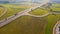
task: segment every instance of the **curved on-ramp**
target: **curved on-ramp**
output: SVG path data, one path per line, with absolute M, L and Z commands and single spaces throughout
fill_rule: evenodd
M 6 15 L 7 8 L 5 6 L 1 5 L 0 6 L 1 7 L 3 8 L 3 12 L 0 16 L 1 18 L 5 13 Z

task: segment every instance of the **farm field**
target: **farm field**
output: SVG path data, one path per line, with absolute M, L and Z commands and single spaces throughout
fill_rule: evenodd
M 56 11 L 60 11 L 60 4 L 53 4 L 51 8 Z
M 40 8 L 36 8 L 38 9 L 33 10 L 30 12 L 28 13 L 39 16 L 49 13 L 48 10 L 44 10 Z
M 2 34 L 41 34 L 39 33 L 43 34 L 42 30 L 43 31 L 44 30 L 44 26 L 46 22 L 46 19 L 44 18 L 37 18 L 29 16 L 21 16 L 21 17 L 11 22 L 5 26 L 0 29 L 0 33 Z M 43 24 L 43 22 L 44 22 L 44 23 Z M 5 33 L 3 33 L 3 32 L 4 32 Z

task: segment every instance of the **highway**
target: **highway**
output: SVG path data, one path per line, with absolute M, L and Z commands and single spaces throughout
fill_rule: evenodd
M 30 8 L 20 12 L 9 17 L 7 17 L 7 18 L 0 21 L 0 27 L 1 27 L 5 25 L 18 18 L 21 16 L 26 15 L 37 17 L 41 17 L 42 16 L 37 16 L 29 14 L 28 12 L 29 12 L 36 9 L 49 2 L 49 0 L 44 0 L 43 3 L 40 4 L 40 5 L 33 7 Z M 43 15 L 42 17 L 46 16 L 50 13 Z

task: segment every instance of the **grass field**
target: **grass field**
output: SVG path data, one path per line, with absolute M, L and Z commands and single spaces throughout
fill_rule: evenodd
M 36 18 L 28 16 L 21 16 L 21 17 L 13 21 L 7 25 L 1 28 L 0 30 L 0 34 L 39 34 L 43 34 L 44 26 L 46 22 L 46 20 L 43 16 L 43 18 Z M 44 22 L 44 23 L 43 24 L 43 22 Z M 5 33 L 3 33 L 3 32 L 4 32 Z
M 42 18 L 31 17 L 31 16 L 22 16 L 11 22 L 5 26 L 4 27 L 0 28 L 0 34 L 52 34 L 52 31 L 55 24 L 60 19 L 60 14 L 56 14 L 56 16 L 51 14 L 45 17 L 42 17 Z M 39 15 L 39 16 L 43 14 L 48 13 L 48 11 L 47 10 L 43 10 L 39 8 L 35 10 L 32 10 L 32 12 L 30 12 L 30 14 Z M 16 9 L 13 10 L 13 9 L 9 8 L 9 10 L 7 11 L 8 13 L 5 14 L 3 17 L 0 18 L 0 20 L 6 18 L 7 16 L 10 16 L 14 14 L 17 13 L 17 12 L 14 11 Z M 57 10 L 57 9 L 60 10 L 60 8 L 58 8 L 56 9 L 52 7 L 53 10 Z M 20 12 L 18 11 L 18 12 Z
M 47 16 L 46 19 L 47 20 L 46 24 L 45 28 L 46 26 L 45 33 L 45 34 L 49 34 L 47 33 L 52 34 L 54 25 L 56 24 L 59 19 L 60 21 L 60 14 L 56 14 L 56 16 L 52 15 Z
M 53 4 L 51 8 L 56 11 L 60 11 L 60 4 Z
M 11 5 L 5 4 L 7 5 L 3 5 L 7 8 L 7 10 L 6 14 L 1 17 L 0 16 L 0 20 L 1 20 L 10 16 L 22 11 L 28 8 L 30 8 L 30 6 L 15 6 L 11 7 Z M 1 13 L 1 12 L 0 11 L 0 13 Z
M 33 10 L 30 12 L 28 13 L 39 16 L 49 13 L 47 10 L 44 10 L 40 8 L 36 8 L 38 9 Z M 37 15 L 37 13 L 38 13 L 38 14 Z

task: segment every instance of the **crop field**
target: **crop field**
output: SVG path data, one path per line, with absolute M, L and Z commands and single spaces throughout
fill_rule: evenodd
M 46 22 L 46 19 L 44 18 L 36 18 L 28 16 L 21 16 L 21 17 L 13 21 L 0 29 L 0 33 L 2 34 L 43 34 L 44 26 Z M 43 22 L 44 22 L 44 23 L 43 24 Z M 3 32 L 4 32 L 5 33 L 3 33 Z
M 44 10 L 40 8 L 36 8 L 38 9 L 33 10 L 30 12 L 28 13 L 39 16 L 49 13 L 48 10 Z M 37 13 L 38 13 L 38 14 L 37 15 Z
M 56 11 L 60 11 L 60 4 L 53 4 L 51 8 Z
M 49 34 L 47 33 L 52 34 L 53 32 L 53 28 L 57 21 L 60 20 L 60 14 L 56 14 L 56 16 L 55 16 L 51 14 L 52 15 L 48 15 L 46 18 L 47 22 L 46 23 L 45 30 L 45 34 Z
M 37 17 L 39 18 L 35 17 L 27 16 L 22 16 L 13 21 L 6 25 L 1 28 L 0 29 L 0 34 L 52 34 L 52 31 L 55 24 L 60 18 L 60 14 L 54 14 L 56 15 L 50 14 L 48 16 L 42 17 Z M 17 6 L 13 7 L 15 8 L 9 7 L 11 5 L 8 5 L 6 6 L 8 10 L 7 10 L 6 14 L 1 17 L 0 16 L 0 20 L 1 20 L 15 14 L 23 10 L 28 9 L 24 6 L 25 7 L 15 7 Z M 49 10 L 43 10 L 40 8 L 36 8 L 38 9 L 33 10 L 30 12 L 29 13 L 31 14 L 40 16 L 50 12 L 47 11 Z M 54 10 L 56 10 L 60 11 L 60 8 L 56 8 L 50 7 Z M 58 6 L 54 4 L 53 6 Z M 20 9 L 15 9 L 18 8 Z M 27 7 L 28 7 L 28 6 L 27 5 Z M 22 8 L 24 9 L 21 9 Z

